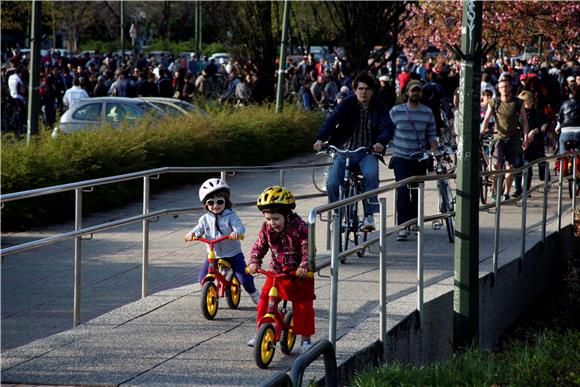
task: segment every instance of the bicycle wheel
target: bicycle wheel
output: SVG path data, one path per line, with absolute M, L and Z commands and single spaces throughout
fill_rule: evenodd
M 290 327 L 282 331 L 280 343 L 282 352 L 287 355 L 291 353 L 296 341 L 296 335 L 293 328 L 294 327 L 293 320 L 293 311 L 288 311 L 284 319 L 285 323 Z
M 266 369 L 270 364 L 273 358 L 275 352 L 276 346 L 275 329 L 273 324 L 268 323 L 261 326 L 257 334 L 256 338 L 256 342 L 254 348 L 254 358 L 256 363 L 258 367 L 262 369 Z
M 227 286 L 225 291 L 226 297 L 227 302 L 230 309 L 237 309 L 239 306 L 241 298 L 241 289 L 239 281 L 232 270 L 228 274 L 226 279 L 237 286 Z
M 204 284 L 202 289 L 201 298 L 201 306 L 202 312 L 204 317 L 209 320 L 213 320 L 217 314 L 218 308 L 218 295 L 216 286 L 213 281 L 209 281 Z
M 354 246 L 358 245 L 358 232 L 359 224 L 357 203 L 352 203 L 347 205 L 345 209 L 345 220 L 344 225 L 345 225 L 343 242 L 344 246 L 344 251 L 348 250 L 349 245 Z M 354 185 L 350 185 L 348 188 L 348 193 L 347 197 L 353 197 L 356 193 L 356 189 Z
M 316 189 L 317 190 L 322 193 L 326 193 L 327 191 L 326 185 L 327 181 L 328 173 L 328 167 L 317 167 L 312 169 L 312 180 L 313 184 Z
M 362 232 L 362 243 L 366 242 L 368 238 L 368 232 Z M 357 256 L 360 257 L 364 257 L 366 250 L 366 248 L 358 251 L 357 252 Z
M 440 200 L 440 212 L 444 214 L 453 211 L 452 198 L 449 187 L 447 182 L 442 181 L 438 181 Z M 453 218 L 450 216 L 444 219 L 445 220 L 448 237 L 450 243 L 454 243 L 454 229 Z
M 482 204 L 486 204 L 489 190 L 490 183 L 489 176 L 480 176 L 479 182 L 480 184 L 480 200 Z M 484 160 L 480 160 L 480 170 L 481 172 L 486 171 L 486 164 Z
M 339 222 L 340 228 L 335 232 L 339 233 L 338 241 L 338 245 L 339 252 L 343 252 L 343 240 L 344 240 L 347 228 L 346 226 L 348 222 L 347 212 L 345 207 L 340 207 L 338 210 L 339 218 Z M 340 186 L 339 189 L 339 200 L 345 199 L 345 193 L 344 187 Z M 339 259 L 342 264 L 346 263 L 346 257 Z

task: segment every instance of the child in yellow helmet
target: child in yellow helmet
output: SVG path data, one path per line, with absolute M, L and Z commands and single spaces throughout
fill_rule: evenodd
M 315 298 L 314 289 L 314 279 L 306 276 L 308 272 L 308 225 L 299 215 L 292 211 L 296 207 L 294 196 L 286 187 L 272 186 L 265 189 L 257 200 L 257 207 L 263 214 L 265 220 L 251 251 L 249 262 L 248 271 L 253 274 L 261 267 L 264 256 L 271 250 L 270 269 L 277 273 L 296 271 L 297 278 L 277 280 L 278 290 L 283 299 L 291 301 L 294 314 L 294 332 L 302 337 L 302 352 L 306 351 L 312 344 L 310 338 L 315 332 L 315 318 L 313 304 Z M 257 322 L 268 311 L 268 295 L 273 283 L 272 278 L 267 278 L 261 292 L 257 308 Z M 247 345 L 253 346 L 255 342 L 253 338 Z

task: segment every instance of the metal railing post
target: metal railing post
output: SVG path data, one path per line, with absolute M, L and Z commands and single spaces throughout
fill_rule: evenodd
M 332 211 L 331 210 L 327 212 L 327 217 L 328 221 L 326 223 L 326 250 L 330 250 L 331 248 L 332 237 L 331 230 L 332 215 Z
M 149 219 L 144 219 L 142 223 L 142 231 L 143 229 L 142 238 L 142 298 L 148 297 L 149 271 Z M 143 214 L 145 215 L 149 213 L 150 196 L 150 176 L 143 176 Z
M 542 215 L 542 246 L 545 246 L 546 230 L 547 212 L 548 198 L 549 184 L 550 180 L 549 167 L 549 163 L 546 162 L 544 166 L 544 187 Z
M 396 226 L 397 224 L 397 215 L 398 217 L 397 210 L 397 189 L 393 189 L 393 225 Z
M 387 208 L 386 197 L 379 198 L 379 207 L 380 219 L 379 232 L 380 254 L 379 258 L 380 280 L 380 293 L 379 302 L 380 324 L 380 339 L 382 343 L 383 362 L 386 362 L 387 356 L 387 277 L 387 247 L 386 245 L 387 239 L 386 235 L 387 231 Z
M 499 237 L 500 225 L 501 201 L 501 193 L 503 184 L 504 176 L 502 173 L 497 176 L 497 181 L 495 193 L 496 206 L 495 217 L 494 238 L 493 253 L 492 258 L 493 272 L 494 276 L 497 276 L 498 266 Z
M 283 169 L 282 168 L 279 172 L 279 184 L 280 186 L 284 186 L 285 184 L 285 170 Z
M 557 207 L 558 205 L 557 212 L 558 216 L 557 223 L 557 229 L 558 233 L 559 233 L 561 229 L 562 207 L 562 201 L 563 179 L 563 158 L 560 158 L 559 161 L 560 169 L 559 167 L 558 188 L 558 202 Z
M 423 251 L 424 214 L 424 190 L 425 182 L 420 182 L 418 185 L 419 192 L 418 193 L 418 215 L 417 220 L 418 224 L 417 245 L 417 308 L 419 312 L 420 323 L 420 327 L 423 327 L 424 285 Z
M 226 181 L 226 177 L 227 175 L 226 171 L 221 171 L 220 174 L 220 179 L 224 181 Z
M 522 198 L 521 221 L 521 241 L 520 258 L 523 263 L 525 255 L 526 237 L 526 227 L 527 205 L 527 184 L 528 168 L 523 170 L 522 181 Z
M 81 283 L 82 261 L 82 236 L 77 236 L 74 240 L 74 284 L 73 307 L 73 328 L 79 325 L 80 321 L 81 303 Z M 75 188 L 75 231 L 82 229 L 82 188 Z
M 339 255 L 340 239 L 339 241 L 340 233 L 340 218 L 336 209 L 332 215 L 332 238 L 331 261 L 331 292 L 329 318 L 329 340 L 336 350 L 336 339 L 337 317 L 338 280 Z
M 576 207 L 576 197 L 577 197 L 576 193 L 577 189 L 576 185 L 577 179 L 577 170 L 576 155 L 573 155 L 575 156 L 571 158 L 571 162 L 573 163 L 573 167 L 572 194 L 572 224 L 574 224 L 574 214 Z

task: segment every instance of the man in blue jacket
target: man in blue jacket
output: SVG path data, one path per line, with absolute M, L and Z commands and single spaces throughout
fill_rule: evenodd
M 354 94 L 346 98 L 340 103 L 318 131 L 317 140 L 312 147 L 318 152 L 322 149 L 324 140 L 339 148 L 353 150 L 363 146 L 370 148 L 377 153 L 383 153 L 387 144 L 393 137 L 394 127 L 385 104 L 374 94 L 376 86 L 374 78 L 366 74 L 357 77 L 354 81 Z M 379 182 L 378 160 L 376 156 L 365 151 L 361 151 L 350 155 L 350 166 L 353 167 L 358 165 L 364 177 L 364 192 L 378 188 Z M 344 173 L 346 156 L 337 154 L 328 174 L 327 187 L 329 202 L 337 201 L 339 188 Z M 365 232 L 375 230 L 373 214 L 378 212 L 378 202 L 376 197 L 372 197 L 365 204 L 365 216 L 362 227 Z

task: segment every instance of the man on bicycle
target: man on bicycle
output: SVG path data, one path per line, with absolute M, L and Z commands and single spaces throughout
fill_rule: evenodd
M 318 131 L 317 140 L 313 145 L 314 150 L 319 151 L 323 148 L 323 141 L 327 140 L 330 144 L 340 148 L 344 148 L 354 150 L 360 147 L 366 147 L 371 148 L 373 152 L 380 153 L 384 152 L 386 146 L 393 136 L 393 124 L 389 116 L 387 106 L 374 94 L 375 88 L 375 80 L 367 74 L 361 74 L 353 82 L 355 94 L 346 98 L 340 103 Z M 350 155 L 350 165 L 359 167 L 364 178 L 364 192 L 377 188 L 379 184 L 378 160 L 374 155 L 362 151 Z M 337 201 L 339 197 L 339 187 L 341 183 L 341 174 L 345 169 L 346 155 L 337 154 L 328 174 L 327 187 L 329 202 Z M 375 229 L 373 214 L 378 212 L 378 202 L 376 197 L 371 197 L 364 205 L 365 216 L 362 226 L 362 231 L 371 231 Z

